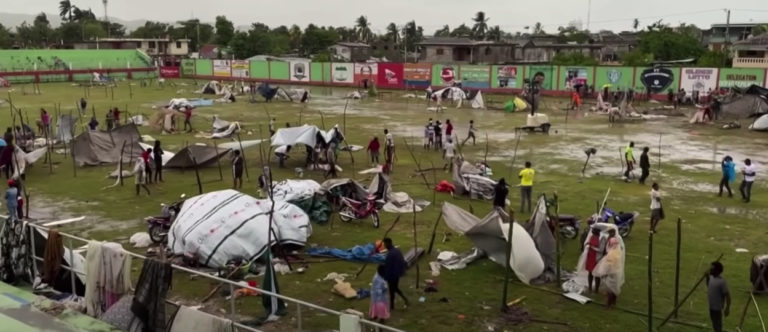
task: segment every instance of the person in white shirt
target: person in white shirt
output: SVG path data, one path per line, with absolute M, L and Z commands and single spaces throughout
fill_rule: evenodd
M 443 148 L 443 157 L 445 161 L 445 164 L 443 168 L 444 170 L 448 171 L 448 170 L 452 171 L 453 169 L 453 161 L 455 154 L 455 147 L 453 143 L 451 138 L 447 138 L 447 140 Z
M 651 211 L 651 232 L 656 233 L 656 228 L 659 222 L 664 219 L 664 213 L 661 201 L 662 196 L 657 183 L 652 183 L 652 189 L 650 193 L 651 199 L 651 203 L 650 207 Z
M 270 136 L 274 136 L 275 132 L 276 134 L 275 125 L 275 118 L 272 118 L 269 122 L 269 126 Z
M 385 139 L 385 151 L 386 165 L 390 171 L 394 161 L 394 140 L 393 136 L 388 129 L 384 129 Z
M 742 168 L 743 180 L 740 186 L 740 191 L 744 202 L 746 203 L 750 202 L 751 198 L 751 189 L 754 181 L 756 177 L 756 170 L 755 166 L 750 159 L 744 159 L 745 166 Z

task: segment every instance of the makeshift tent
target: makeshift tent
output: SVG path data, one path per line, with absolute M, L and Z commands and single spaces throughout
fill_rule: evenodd
M 756 119 L 755 122 L 749 126 L 749 129 L 759 131 L 768 131 L 768 114 L 765 114 Z
M 266 140 L 257 140 L 234 141 L 217 144 L 219 148 L 230 149 L 234 150 L 245 149 L 261 144 L 261 143 Z
M 266 101 L 270 101 L 275 98 L 275 97 L 278 93 L 279 88 L 274 88 L 270 87 L 269 83 L 264 82 L 257 87 L 257 91 Z
M 216 95 L 220 95 L 224 94 L 224 89 L 227 88 L 223 86 L 220 82 L 216 81 L 211 81 L 207 83 L 206 83 L 201 90 L 196 91 L 196 93 L 209 94 Z
M 21 174 L 25 174 L 26 167 L 31 164 L 32 164 L 44 156 L 47 150 L 45 146 L 32 151 L 26 154 L 19 146 L 14 146 L 14 152 L 15 156 L 13 161 L 14 165 L 13 169 L 14 171 L 13 177 L 17 177 Z
M 348 178 L 339 178 L 335 179 L 329 179 L 322 183 L 320 189 L 318 192 L 322 194 L 327 194 L 333 197 L 344 197 L 359 201 L 364 201 L 369 194 L 368 190 L 363 185 L 356 181 Z
M 320 190 L 321 186 L 315 180 L 296 180 L 286 179 L 273 185 L 273 198 L 277 201 L 285 201 L 302 200 L 311 197 Z
M 194 107 L 187 98 L 174 98 L 169 101 L 169 102 L 165 108 L 171 109 L 178 110 L 182 108 L 192 108 Z
M 162 161 L 163 165 L 166 165 L 175 155 L 176 154 L 167 150 L 163 150 Z M 153 148 L 153 145 L 151 145 L 143 143 L 139 143 L 141 147 L 145 150 L 149 148 Z M 116 177 L 117 173 L 115 173 Z
M 449 228 L 458 233 L 467 236 L 477 248 L 485 252 L 492 261 L 504 267 L 506 259 L 509 224 L 503 222 L 503 218 L 496 209 L 481 219 L 455 205 L 445 202 L 442 208 L 443 218 Z M 537 249 L 533 239 L 518 222 L 513 222 L 512 247 L 511 256 L 509 260 L 510 266 L 520 280 L 527 284 L 533 279 L 537 278 L 543 273 L 545 266 L 541 256 Z
M 314 147 L 317 142 L 328 143 L 335 140 L 337 143 L 341 143 L 344 139 L 343 133 L 335 126 L 330 130 L 326 132 L 313 125 L 304 125 L 300 127 L 281 128 L 271 137 L 271 145 L 274 146 L 293 145 L 302 144 Z
M 718 119 L 728 120 L 739 119 L 744 119 L 749 117 L 768 113 L 768 90 L 754 85 L 745 89 L 733 89 L 732 93 L 716 101 L 720 108 L 715 107 Z
M 184 148 L 174 155 L 164 166 L 167 168 L 191 168 L 195 167 L 195 163 L 199 167 L 206 167 L 216 163 L 216 161 L 231 151 L 230 149 L 225 149 L 202 145 L 191 145 Z
M 458 87 L 449 87 L 434 92 L 432 95 L 433 100 L 439 103 L 443 101 L 453 101 L 457 108 L 461 108 L 464 100 L 469 100 L 470 104 L 473 109 L 485 109 L 484 99 L 481 90 L 472 90 L 468 95 L 465 91 Z
M 60 115 L 57 124 L 57 134 L 56 139 L 57 141 L 67 143 L 71 141 L 73 136 L 75 126 L 76 126 L 74 117 L 68 114 L 64 115 Z
M 553 272 L 556 272 L 556 247 L 555 238 L 549 225 L 549 217 L 547 213 L 547 206 L 545 196 L 541 195 L 538 200 L 536 207 L 533 211 L 530 220 L 525 226 L 526 229 L 533 239 L 536 246 L 544 261 L 546 270 Z
M 223 268 L 229 260 L 238 258 L 250 261 L 257 259 L 273 244 L 304 246 L 312 231 L 309 218 L 305 212 L 295 205 L 285 202 L 275 202 L 273 215 L 271 243 L 268 243 L 270 228 L 270 214 L 272 203 L 268 200 L 259 200 L 234 190 L 229 189 L 207 193 L 187 199 L 183 204 L 168 234 L 168 246 L 174 254 L 187 256 L 206 266 L 213 268 Z
M 142 150 L 139 144 L 141 138 L 138 130 L 135 124 L 128 124 L 116 128 L 108 132 L 98 131 L 86 131 L 77 136 L 74 141 L 74 152 L 76 163 L 81 166 L 88 165 L 96 165 L 120 162 L 121 148 L 125 145 L 122 161 L 127 163 L 140 157 Z
M 473 198 L 479 198 L 489 200 L 493 199 L 494 193 L 494 188 L 497 182 L 489 178 L 482 175 L 483 171 L 460 158 L 456 158 L 453 170 L 453 183 L 456 187 L 455 193 L 459 195 L 469 195 Z
M 212 125 L 214 133 L 226 130 L 230 126 L 230 122 L 222 119 L 217 116 L 219 115 L 214 115 L 213 117 L 213 121 Z
M 296 88 L 292 89 L 284 89 L 280 88 L 277 93 L 277 99 L 288 101 L 297 102 L 304 102 L 308 101 L 311 96 L 309 90 L 305 89 Z

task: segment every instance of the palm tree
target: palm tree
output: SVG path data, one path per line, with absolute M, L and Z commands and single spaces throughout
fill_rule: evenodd
M 636 32 L 640 23 L 639 20 L 640 19 L 635 18 L 633 21 L 633 28 Z
M 498 42 L 501 40 L 504 34 L 502 30 L 501 31 L 500 26 L 496 25 L 488 30 L 486 37 L 487 40 L 490 40 Z
M 485 35 L 488 29 L 487 21 L 488 23 L 488 19 L 483 11 L 479 11 L 473 19 L 472 19 L 475 23 L 472 29 L 472 34 L 473 38 L 478 39 L 485 39 Z
M 542 25 L 540 22 L 536 22 L 533 29 L 533 34 L 535 35 L 539 35 L 546 34 L 546 33 L 543 29 Z
M 294 24 L 289 30 L 289 37 L 292 49 L 298 49 L 300 45 L 303 33 L 301 29 L 298 25 Z
M 457 27 L 453 30 L 450 32 L 451 37 L 471 37 L 472 35 L 472 29 L 465 25 L 466 24 L 461 24 L 461 25 Z
M 392 22 L 387 26 L 386 31 L 387 29 L 386 37 L 394 43 L 396 44 L 400 42 L 400 35 L 399 30 L 396 24 Z
M 434 36 L 437 37 L 446 37 L 450 36 L 451 31 L 449 26 L 448 25 L 444 25 L 442 28 L 436 31 L 435 30 Z
M 370 29 L 370 24 L 365 16 L 361 16 L 357 18 L 355 27 L 357 32 L 358 40 L 366 43 L 369 42 L 372 36 L 372 33 Z
M 74 6 L 72 5 L 70 0 L 63 0 L 59 2 L 59 10 L 60 10 L 59 14 L 62 19 L 66 17 L 68 21 L 72 21 L 72 12 L 74 8 Z

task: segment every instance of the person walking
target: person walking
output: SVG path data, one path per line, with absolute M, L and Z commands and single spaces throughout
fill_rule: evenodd
M 184 130 L 188 132 L 192 132 L 194 130 L 191 123 L 192 109 L 192 107 L 185 107 L 184 110 L 184 118 L 185 116 L 184 125 Z
M 519 172 L 521 195 L 521 205 L 520 212 L 525 212 L 526 203 L 527 201 L 527 206 L 528 212 L 531 212 L 531 207 L 532 187 L 533 185 L 535 172 L 530 161 L 525 161 L 525 168 Z
M 238 189 L 242 188 L 242 179 L 244 167 L 244 161 L 241 155 L 241 150 L 234 150 L 234 156 L 232 160 L 233 187 L 234 189 Z
M 657 183 L 652 183 L 652 189 L 650 193 L 651 199 L 651 204 L 650 206 L 651 212 L 650 223 L 651 221 L 650 231 L 656 234 L 656 229 L 659 222 L 665 218 L 665 216 L 661 200 L 662 196 Z
M 121 113 L 118 107 L 115 107 L 113 113 L 114 124 L 115 128 L 120 126 L 121 121 L 120 116 Z
M 150 161 L 152 154 L 152 148 L 147 148 L 146 150 L 142 151 L 141 156 L 141 157 L 145 164 L 145 171 L 147 176 L 146 181 L 149 184 L 153 183 L 152 182 L 152 171 Z
M 326 179 L 330 177 L 331 178 L 335 178 L 338 176 L 336 166 L 336 156 L 335 149 L 336 147 L 334 143 L 331 143 L 326 150 L 326 157 L 328 168 L 324 176 Z
M 494 208 L 499 208 L 504 211 L 508 194 L 509 193 L 508 186 L 504 178 L 501 178 L 498 182 L 494 188 L 494 195 L 493 204 Z
M 454 159 L 455 153 L 455 147 L 451 138 L 448 137 L 444 146 L 443 151 L 443 158 L 445 162 L 443 169 L 447 172 L 453 170 Z
M 163 161 L 162 156 L 165 154 L 161 147 L 161 140 L 155 140 L 154 146 L 152 150 L 155 169 L 154 182 L 164 182 L 162 177 L 163 167 Z
M 393 135 L 389 131 L 388 129 L 384 129 L 385 139 L 385 164 L 388 171 L 391 171 L 392 167 L 394 163 L 395 153 L 395 148 Z
M 13 179 L 7 181 L 8 187 L 6 190 L 5 195 L 6 204 L 8 212 L 8 217 L 10 220 L 14 220 L 18 218 L 18 204 L 19 192 L 15 182 Z
M 390 310 L 394 310 L 395 302 L 395 294 L 399 295 L 405 303 L 406 309 L 409 303 L 409 302 L 402 292 L 399 287 L 399 279 L 404 275 L 407 265 L 402 253 L 399 249 L 394 246 L 391 238 L 384 238 L 382 241 L 387 250 L 384 266 L 384 277 L 387 283 L 389 290 L 390 306 Z
M 379 162 L 379 156 L 380 144 L 378 138 L 379 137 L 374 136 L 372 140 L 369 143 L 367 149 L 370 155 L 372 165 L 376 166 Z
M 471 138 L 473 142 L 473 145 L 476 145 L 476 135 L 475 131 L 474 122 L 473 120 L 470 120 L 469 124 L 468 135 L 462 143 L 462 146 Z
M 450 120 L 451 119 L 446 119 L 446 121 L 445 136 L 446 140 L 451 138 L 452 137 L 454 128 Z
M 639 182 L 641 185 L 645 185 L 645 181 L 648 177 L 650 173 L 650 167 L 651 167 L 649 158 L 648 154 L 649 150 L 649 147 L 644 147 L 640 159 L 640 167 L 642 172 L 640 177 Z
M 139 196 L 141 187 L 146 190 L 148 197 L 150 193 L 148 186 L 146 184 L 146 172 L 144 160 L 140 157 L 136 159 L 133 171 L 135 179 L 136 196 Z
M 41 132 L 42 136 L 44 136 L 47 140 L 51 134 L 52 134 L 50 130 L 50 116 L 45 109 L 42 108 L 40 109 L 41 113 L 41 120 L 43 132 Z
M 288 154 L 291 150 L 291 146 L 289 145 L 282 145 L 275 149 L 274 154 L 278 159 L 280 169 L 285 167 L 285 161 L 289 158 Z
M 276 133 L 275 124 L 276 119 L 274 118 L 272 118 L 269 122 L 269 127 L 270 137 L 275 135 L 274 134 Z
M 106 114 L 105 119 L 105 123 L 107 131 L 111 131 L 114 127 L 114 113 L 112 108 L 110 108 Z
M 377 321 L 381 323 L 389 319 L 390 315 L 389 307 L 387 297 L 387 282 L 385 278 L 386 269 L 385 265 L 379 265 L 373 279 L 371 289 L 371 300 L 369 314 L 370 319 Z
M 722 263 L 716 261 L 711 263 L 710 271 L 707 277 L 707 287 L 709 310 L 710 317 L 713 329 L 714 332 L 723 332 L 722 325 L 723 316 L 727 317 L 729 315 L 731 299 L 726 280 L 721 276 L 724 270 Z
M 756 177 L 756 169 L 755 167 L 749 158 L 744 160 L 745 166 L 742 168 L 743 180 L 740 186 L 740 191 L 742 198 L 745 203 L 749 203 L 751 200 L 751 190 Z
M 626 164 L 626 169 L 624 175 L 624 179 L 628 182 L 632 173 L 631 173 L 634 169 L 634 165 L 636 162 L 636 160 L 633 153 L 634 143 L 635 142 L 630 142 L 628 146 L 626 147 L 624 155 L 625 160 Z
M 441 149 L 442 147 L 442 131 L 441 124 L 439 120 L 437 120 L 434 126 L 433 126 L 435 134 L 435 139 L 434 144 L 435 150 Z
M 733 197 L 732 191 L 730 185 L 731 182 L 735 181 L 735 164 L 732 158 L 733 157 L 726 155 L 721 162 L 721 169 L 722 175 L 721 180 L 719 186 L 719 191 L 718 196 L 722 196 L 723 192 L 723 188 L 726 188 L 728 192 L 728 197 Z

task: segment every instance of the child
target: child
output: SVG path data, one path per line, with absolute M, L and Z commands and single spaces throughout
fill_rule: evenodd
M 371 290 L 371 301 L 369 313 L 370 318 L 377 321 L 382 322 L 390 318 L 390 314 L 387 296 L 387 282 L 384 278 L 385 270 L 384 265 L 379 265 L 376 273 L 373 278 Z

